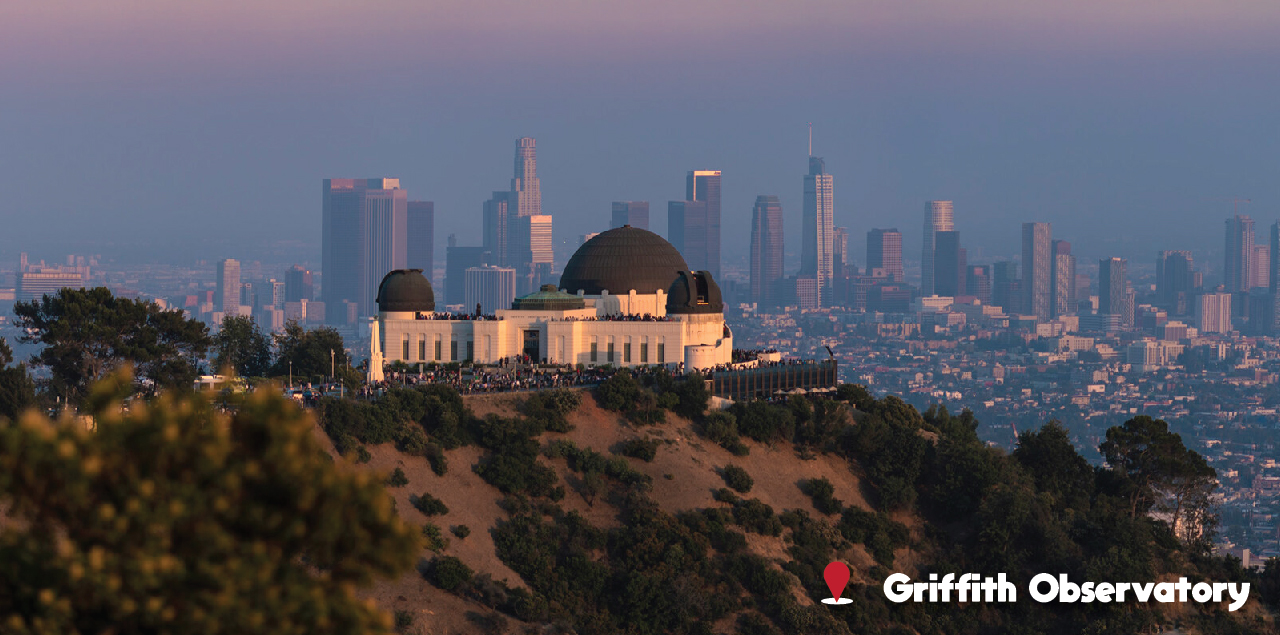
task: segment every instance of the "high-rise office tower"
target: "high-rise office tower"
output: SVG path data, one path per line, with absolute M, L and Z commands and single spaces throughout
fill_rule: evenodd
M 966 258 L 965 253 L 960 244 L 960 235 L 957 230 L 935 232 L 934 283 L 934 295 L 953 297 L 965 295 L 964 285 L 965 281 Z
M 810 155 L 808 173 L 804 179 L 801 275 L 813 275 L 818 281 L 820 294 L 825 292 L 833 275 L 833 177 L 826 172 L 824 159 Z M 824 298 L 820 297 L 818 301 L 825 304 Z
M 510 259 L 514 263 L 509 245 L 509 234 L 512 224 L 509 220 L 514 216 L 511 212 L 511 193 L 506 191 L 495 191 L 490 199 L 485 202 L 482 209 L 483 247 L 493 255 L 496 265 L 506 265 Z
M 1232 296 L 1228 293 L 1208 293 L 1200 295 L 1196 307 L 1197 326 L 1200 333 L 1229 333 L 1232 329 Z
M 896 283 L 903 283 L 905 278 L 902 256 L 902 234 L 895 228 L 888 229 L 872 229 L 867 234 L 867 275 L 873 275 L 871 270 L 882 269 Z
M 513 301 L 516 297 L 516 273 L 514 269 L 494 266 L 469 267 L 464 271 L 465 281 L 464 301 L 467 311 L 475 311 L 478 304 L 480 315 L 493 315 L 497 309 L 510 309 Z
M 752 300 L 764 306 L 777 306 L 779 302 L 779 280 L 783 279 L 784 231 L 784 223 L 782 209 L 777 196 L 759 195 L 753 208 L 750 262 L 750 291 Z
M 921 290 L 923 296 L 935 295 L 934 280 L 935 266 L 934 262 L 936 245 L 935 240 L 936 231 L 954 231 L 953 201 L 927 201 L 925 208 L 923 231 L 922 262 L 922 279 Z
M 1064 240 L 1053 240 L 1051 244 L 1052 259 L 1051 266 L 1051 296 L 1052 300 L 1051 313 L 1052 317 L 1058 317 L 1076 312 L 1076 264 L 1075 259 L 1071 252 L 1071 246 L 1069 242 Z
M 1006 261 L 994 263 L 992 270 L 993 274 L 992 281 L 992 304 L 1001 307 L 1006 314 L 1018 313 L 1022 306 L 1021 283 L 1018 273 L 1018 263 Z
M 323 278 L 322 297 L 329 323 L 346 323 L 348 315 L 342 308 L 345 302 L 354 303 L 358 317 L 376 314 L 375 298 L 381 280 L 389 271 L 405 268 L 407 255 L 407 192 L 399 187 L 399 179 L 389 178 L 365 179 L 327 179 L 323 180 L 322 269 Z
M 427 279 L 432 280 L 434 264 L 434 203 L 430 201 L 408 201 L 406 209 L 406 229 L 407 233 L 406 244 L 406 267 L 422 269 Z
M 506 265 L 517 270 L 517 292 L 522 295 L 536 291 L 544 280 L 549 278 L 554 262 L 553 244 L 551 235 L 552 215 L 542 213 L 542 203 L 536 163 L 536 143 L 533 138 L 523 137 L 516 141 L 513 179 L 507 202 L 505 259 L 498 253 L 491 254 Z
M 990 265 L 971 265 L 967 267 L 966 284 L 966 293 L 977 298 L 983 305 L 990 305 L 992 301 L 992 278 Z
M 312 272 L 299 265 L 295 265 L 285 272 L 285 302 L 298 302 L 304 300 L 309 302 L 314 299 L 313 282 Z
M 1121 258 L 1115 257 L 1099 260 L 1099 302 L 1098 313 L 1105 315 L 1117 315 L 1124 316 L 1127 308 L 1126 303 L 1128 294 L 1127 261 Z M 1126 325 L 1122 316 L 1121 325 Z
M 1251 271 L 1254 241 L 1254 220 L 1247 216 L 1237 215 L 1225 221 L 1225 240 L 1224 285 L 1227 292 L 1247 291 L 1252 280 Z
M 847 277 L 849 273 L 846 268 L 850 264 L 850 257 L 848 249 L 849 245 L 848 240 L 849 235 L 847 227 L 835 227 L 833 230 L 833 247 L 832 251 L 833 265 L 833 274 L 835 279 L 841 279 Z
M 514 216 L 529 216 L 542 214 L 542 201 L 540 191 L 540 182 L 537 176 L 536 145 L 535 138 L 523 137 L 516 140 L 515 145 L 514 175 L 511 182 L 511 203 L 514 207 Z
M 680 253 L 693 271 L 708 270 L 709 262 L 705 249 L 707 242 L 707 201 L 669 201 L 668 206 L 668 240 Z
M 649 230 L 649 203 L 645 201 L 614 201 L 612 205 L 611 228 L 617 228 L 627 225 L 637 228 Z
M 1270 289 L 1270 262 L 1272 255 L 1269 244 L 1264 245 L 1254 245 L 1251 256 L 1252 260 L 1250 264 L 1250 273 L 1251 281 L 1249 286 L 1252 289 L 1260 288 L 1265 289 Z
M 220 311 L 229 316 L 239 315 L 239 308 L 241 304 L 241 272 L 240 263 L 234 259 L 226 259 L 219 262 L 217 266 L 217 285 L 214 304 L 216 311 Z
M 445 305 L 464 305 L 466 301 L 466 271 L 471 268 L 489 265 L 492 258 L 490 253 L 482 246 L 469 247 L 465 246 L 458 246 L 455 236 L 449 236 L 446 253 L 445 288 Z M 475 308 L 470 306 L 467 310 Z M 437 309 L 443 310 L 442 306 Z
M 1271 226 L 1270 233 L 1270 253 L 1271 257 L 1270 261 L 1269 290 L 1272 294 L 1277 294 L 1280 289 L 1280 222 L 1276 222 Z
M 713 278 L 719 278 L 721 261 L 721 170 L 695 170 L 688 172 L 686 182 L 686 201 L 705 202 L 704 221 L 705 231 L 702 246 L 705 255 L 701 256 L 705 271 L 711 272 Z M 685 254 L 686 262 L 697 271 L 693 261 L 689 259 L 689 255 Z M 697 245 L 687 245 L 692 249 L 696 249 Z
M 1156 265 L 1157 303 L 1175 315 L 1187 315 L 1195 308 L 1189 304 L 1190 293 L 1194 290 L 1193 277 L 1193 259 L 1190 251 L 1182 250 L 1167 250 L 1159 252 Z
M 1048 320 L 1051 316 L 1051 236 L 1051 225 L 1047 223 L 1033 223 L 1023 223 L 1022 228 L 1023 239 L 1022 262 L 1023 274 L 1021 288 L 1023 299 L 1023 314 L 1032 315 L 1041 320 Z

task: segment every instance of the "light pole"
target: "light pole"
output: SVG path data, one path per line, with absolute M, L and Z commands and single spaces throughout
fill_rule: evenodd
M 334 378 L 335 370 L 334 365 L 335 353 L 332 348 L 330 352 L 331 354 L 331 384 L 334 380 L 335 376 Z
M 292 390 L 292 361 L 290 358 L 289 363 L 289 386 L 291 392 Z

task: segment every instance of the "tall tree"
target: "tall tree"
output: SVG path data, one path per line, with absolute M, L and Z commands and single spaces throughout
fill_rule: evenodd
M 207 327 L 198 321 L 187 319 L 181 311 L 163 309 L 152 302 L 115 297 L 107 288 L 64 289 L 36 300 L 15 303 L 14 310 L 18 326 L 28 332 L 22 341 L 42 344 L 40 352 L 31 359 L 34 364 L 48 369 L 51 374 L 51 386 L 57 394 L 73 402 L 81 401 L 93 383 L 126 364 L 134 365 L 141 376 L 153 381 L 157 389 L 191 389 L 210 343 Z
M 220 328 L 213 338 L 213 348 L 215 355 L 214 366 L 218 371 L 229 367 L 242 377 L 258 377 L 265 376 L 271 368 L 271 341 L 258 327 L 252 318 L 240 316 L 225 316 Z
M 95 433 L 47 420 L 30 425 L 0 425 L 0 506 L 13 521 L 0 526 L 0 629 L 6 633 L 183 633 L 196 635 L 292 633 L 390 634 L 392 620 L 352 592 L 379 577 L 395 577 L 412 567 L 419 548 L 416 530 L 398 519 L 379 478 L 341 469 L 317 445 L 309 417 L 282 397 L 263 390 L 249 397 L 230 418 L 217 412 L 201 396 L 162 397 L 147 407 L 122 414 L 113 400 L 129 390 L 132 379 L 122 373 L 110 378 L 86 401 L 98 424 Z
M 35 405 L 36 401 L 35 386 L 24 365 L 20 364 L 10 367 L 13 358 L 11 349 L 4 338 L 0 338 L 0 419 L 15 420 L 21 412 Z
M 274 336 L 277 349 L 277 359 L 272 371 L 273 376 L 282 376 L 290 373 L 290 362 L 292 362 L 292 375 L 297 378 L 313 378 L 317 376 L 330 376 L 331 366 L 337 373 L 347 365 L 348 359 L 341 335 L 333 327 L 322 327 L 308 330 L 292 320 L 285 327 L 284 332 Z M 331 365 L 331 351 L 333 356 Z
M 1153 510 L 1166 516 L 1173 530 L 1190 544 L 1199 545 L 1212 535 L 1216 519 L 1210 507 L 1209 497 L 1216 486 L 1216 471 L 1197 453 L 1185 447 L 1180 436 L 1169 430 L 1166 421 L 1140 416 L 1126 421 L 1124 425 L 1110 428 L 1099 449 L 1115 474 L 1120 477 L 1124 495 L 1128 497 L 1131 515 L 1138 516 Z

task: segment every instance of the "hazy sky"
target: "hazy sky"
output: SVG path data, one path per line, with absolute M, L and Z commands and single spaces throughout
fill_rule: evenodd
M 971 1 L 649 1 L 211 2 L 0 0 L 0 257 L 24 247 L 42 255 L 128 249 L 161 257 L 252 257 L 263 242 L 292 237 L 318 254 L 321 178 L 398 176 L 412 198 L 437 201 L 437 253 L 452 232 L 465 244 L 480 241 L 479 209 L 492 190 L 508 188 L 515 137 L 536 136 L 545 208 L 555 215 L 558 241 L 607 227 L 610 200 L 650 200 L 656 230 L 665 232 L 665 202 L 683 197 L 684 173 L 691 169 L 723 169 L 725 259 L 744 256 L 755 195 L 780 195 L 788 218 L 789 245 L 797 244 L 807 122 L 814 122 L 815 149 L 835 176 L 836 223 L 850 228 L 859 264 L 868 228 L 899 226 L 911 257 L 917 252 L 924 200 L 954 199 L 958 226 L 973 258 L 1019 251 L 1019 222 L 1043 219 L 1087 257 L 1123 255 L 1151 261 L 1158 248 L 1222 249 L 1222 224 L 1234 195 L 1253 199 L 1241 209 L 1259 220 L 1259 235 L 1280 216 L 1280 4 L 1272 0 L 1221 2 L 1175 0 Z

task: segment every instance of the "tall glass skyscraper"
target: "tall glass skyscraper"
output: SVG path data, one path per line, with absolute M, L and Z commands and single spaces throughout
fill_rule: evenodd
M 325 179 L 323 183 L 322 258 L 322 298 L 326 305 L 326 316 L 330 323 L 346 323 L 349 315 L 344 303 L 354 303 L 357 317 L 376 314 L 375 298 L 380 281 L 390 270 L 406 268 L 407 248 L 407 192 L 400 187 L 398 178 L 372 178 L 368 179 Z
M 902 255 L 902 234 L 895 228 L 889 229 L 873 229 L 867 233 L 867 270 L 866 275 L 871 276 L 874 269 L 882 269 L 897 283 L 901 283 L 905 280 Z
M 935 232 L 935 273 L 934 278 L 936 295 L 953 297 L 965 295 L 966 271 L 966 254 L 960 243 L 960 232 L 952 230 Z
M 953 201 L 927 201 L 925 208 L 923 228 L 922 263 L 922 274 L 921 293 L 925 296 L 934 295 L 936 291 L 934 278 L 935 268 L 936 233 L 940 231 L 954 231 Z
M 1051 265 L 1052 261 L 1051 248 L 1051 225 L 1047 223 L 1032 223 L 1022 223 L 1022 260 L 1023 274 L 1021 288 L 1023 300 L 1021 309 L 1025 315 L 1033 315 L 1042 320 L 1049 320 L 1051 316 Z
M 217 266 L 217 284 L 215 296 L 215 310 L 220 311 L 229 316 L 235 316 L 239 314 L 239 308 L 241 304 L 241 272 L 240 263 L 234 259 L 226 259 L 219 262 Z
M 1224 285 L 1227 292 L 1248 291 L 1252 279 L 1251 270 L 1253 259 L 1253 248 L 1255 243 L 1254 222 L 1249 216 L 1237 215 L 1225 221 L 1225 240 Z
M 684 245 L 676 245 L 692 269 L 709 271 L 717 279 L 720 275 L 721 249 L 721 170 L 694 170 L 687 173 L 685 201 L 705 203 L 702 207 L 686 207 L 684 211 Z
M 1056 317 L 1075 313 L 1077 309 L 1075 279 L 1076 264 L 1074 255 L 1071 254 L 1071 246 L 1069 242 L 1064 240 L 1053 240 L 1051 244 L 1052 259 L 1051 268 L 1051 293 L 1052 299 L 1051 316 Z
M 1128 297 L 1127 260 L 1116 257 L 1099 260 L 1099 304 L 1098 313 L 1104 315 L 1116 315 L 1121 316 L 1121 324 L 1126 324 L 1125 315 L 1129 314 Z M 1132 322 L 1131 317 L 1128 322 Z
M 784 230 L 783 212 L 778 197 L 769 195 L 759 195 L 756 200 L 753 211 L 752 222 L 750 265 L 750 287 L 752 300 L 765 306 L 775 306 L 779 304 L 779 281 L 783 278 Z
M 430 201 L 408 201 L 407 206 L 407 212 L 406 267 L 422 269 L 426 278 L 434 283 L 433 277 L 434 261 L 434 203 Z
M 536 161 L 536 142 L 534 138 L 522 137 L 515 141 L 514 174 L 507 203 L 506 238 L 506 252 L 505 265 L 517 269 L 517 293 L 522 295 L 535 292 L 550 275 L 554 260 L 553 242 L 551 237 L 552 225 L 552 215 L 542 213 L 542 203 Z
M 819 302 L 825 305 L 825 296 L 833 275 L 833 177 L 825 171 L 825 163 L 822 158 L 809 156 L 809 172 L 804 178 L 802 257 L 800 274 L 816 276 L 820 294 Z

